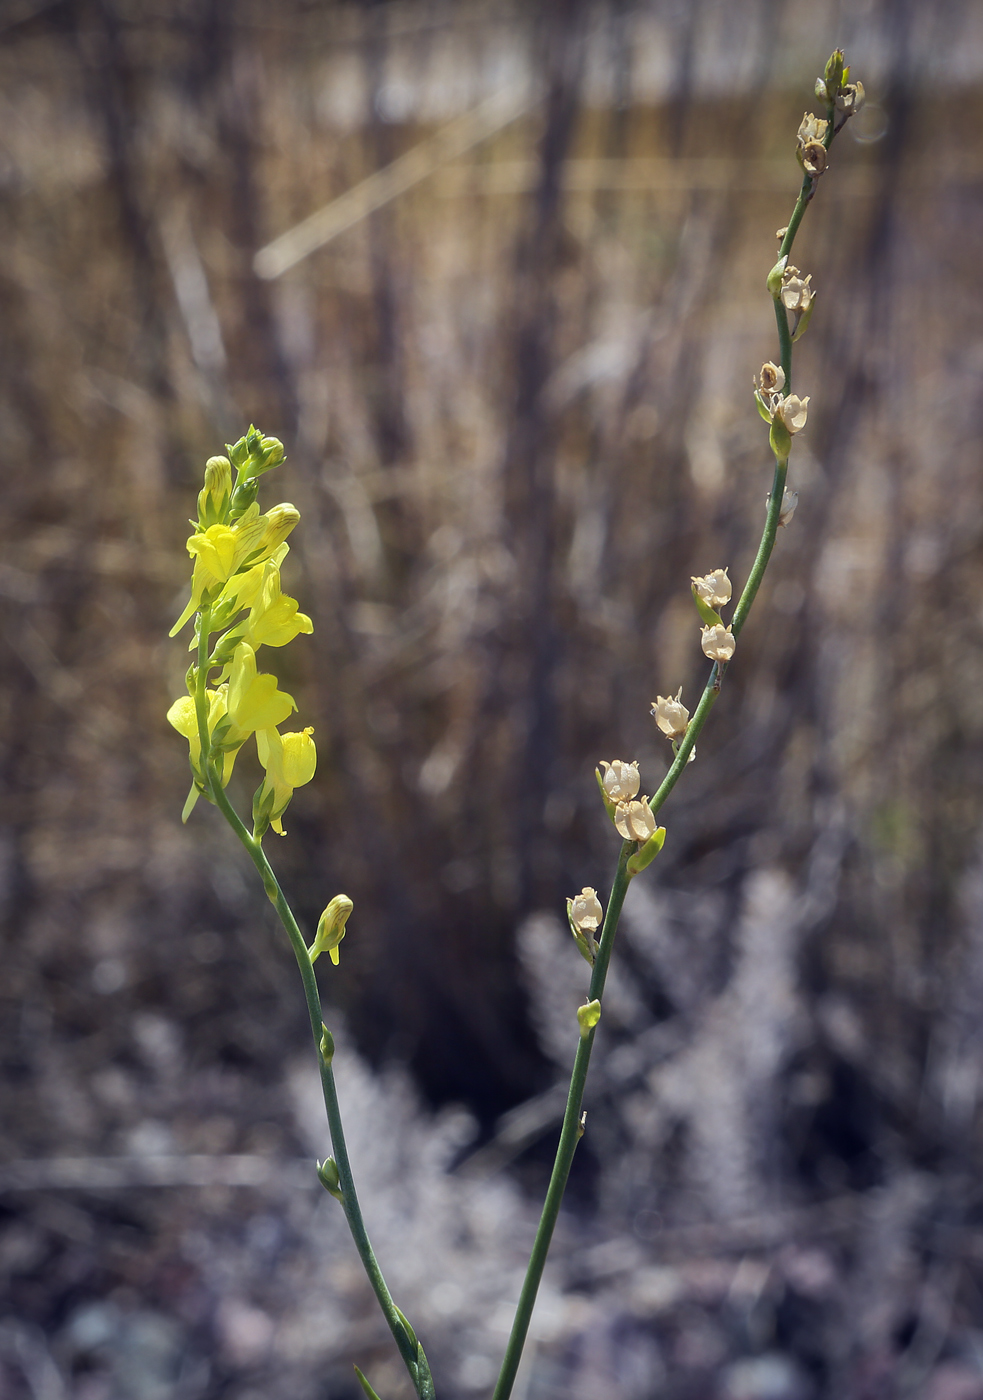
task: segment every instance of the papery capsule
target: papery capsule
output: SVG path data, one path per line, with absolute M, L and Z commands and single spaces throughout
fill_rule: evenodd
M 630 763 L 617 759 L 609 763 L 602 760 L 601 768 L 605 770 L 602 779 L 602 786 L 607 797 L 615 803 L 627 801 L 635 797 L 639 790 L 640 780 L 637 762 Z

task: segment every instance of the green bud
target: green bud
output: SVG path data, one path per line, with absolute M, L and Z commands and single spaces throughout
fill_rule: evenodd
M 839 91 L 844 82 L 844 53 L 842 49 L 835 49 L 831 55 L 826 65 L 824 74 L 826 91 L 834 97 Z
M 770 271 L 766 280 L 766 286 L 768 291 L 774 298 L 778 298 L 781 292 L 784 274 L 788 259 L 787 255 L 780 259 Z
M 630 857 L 627 863 L 627 871 L 630 878 L 644 870 L 661 850 L 664 844 L 666 832 L 665 827 L 659 827 L 651 837 Z
M 332 963 L 337 966 L 339 962 L 339 945 L 345 936 L 347 921 L 353 910 L 353 902 L 347 895 L 339 894 L 332 898 L 319 920 L 314 941 L 309 951 L 312 964 L 322 952 L 328 952 Z
M 318 1177 L 321 1183 L 328 1192 L 339 1201 L 343 1201 L 343 1192 L 340 1185 L 340 1179 L 337 1166 L 333 1158 L 329 1157 L 322 1163 L 318 1163 L 316 1168 Z
M 251 480 L 274 468 L 283 462 L 285 454 L 282 442 L 274 437 L 265 437 L 252 425 L 246 435 L 233 445 L 227 445 L 227 450 L 231 461 L 236 467 L 240 475 L 240 481 Z
M 326 1026 L 322 1022 L 322 1036 L 319 1048 L 322 1059 L 326 1065 L 330 1065 L 332 1061 L 335 1050 L 333 1036 Z
M 828 95 L 825 81 L 821 78 L 817 78 L 815 86 L 815 95 L 818 100 L 831 106 L 831 100 Z
M 792 438 L 788 429 L 780 417 L 776 414 L 771 423 L 771 429 L 769 435 L 769 444 L 776 458 L 781 461 L 787 461 L 790 453 Z
M 229 516 L 230 522 L 240 518 L 255 503 L 258 492 L 258 478 L 239 480 L 232 495 Z
M 601 1014 L 601 1004 L 599 1000 L 595 999 L 577 1008 L 577 1015 L 581 1038 L 586 1040 L 591 1030 L 598 1024 Z
M 368 1400 L 379 1400 L 381 1399 L 356 1364 L 354 1368 L 357 1378 Z
M 268 787 L 265 779 L 254 794 L 252 808 L 253 821 L 254 825 L 253 834 L 254 840 L 260 840 L 270 826 L 276 794 L 274 787 Z

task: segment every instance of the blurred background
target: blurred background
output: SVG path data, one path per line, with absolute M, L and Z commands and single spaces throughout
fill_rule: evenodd
M 296 0 L 6 0 L 0 8 L 1 964 L 0 1398 L 23 1400 L 353 1400 L 355 1360 L 387 1400 L 410 1394 L 335 1204 L 314 1181 L 312 1158 L 328 1150 L 302 996 L 290 953 L 230 833 L 203 803 L 182 828 L 188 752 L 163 715 L 183 687 L 186 642 L 166 640 L 188 590 L 185 540 L 204 461 L 255 422 L 289 451 L 261 497 L 302 509 L 285 575 L 316 631 L 269 659 L 317 733 L 318 777 L 296 795 L 272 857 L 308 928 L 339 889 L 356 902 L 340 966 L 322 975 L 366 1218 L 394 1292 L 425 1339 L 442 1400 L 490 1394 L 555 1143 L 586 971 L 560 921 L 565 894 L 609 884 L 618 848 L 593 784 L 598 759 L 637 758 L 650 793 L 671 757 L 647 710 L 657 692 L 695 702 L 706 675 L 688 577 L 725 564 L 742 585 L 760 533 L 772 471 L 750 377 L 777 349 L 765 278 L 799 186 L 794 134 L 831 47 L 842 43 L 870 102 L 839 138 L 793 254 L 819 291 L 794 383 L 812 402 L 789 481 L 800 495 L 694 763 L 665 810 L 665 853 L 630 892 L 588 1093 L 589 1122 L 515 1396 L 522 1400 L 983 1398 L 983 1198 L 979 1187 L 983 974 L 983 407 L 983 10 L 971 0 L 568 0 L 349 4 Z M 242 759 L 232 791 L 244 807 L 258 779 Z

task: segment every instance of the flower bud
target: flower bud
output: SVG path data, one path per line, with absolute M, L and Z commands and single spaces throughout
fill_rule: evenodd
M 225 523 L 229 508 L 232 490 L 231 464 L 226 457 L 217 456 L 209 459 L 206 463 L 204 475 L 204 486 L 198 497 L 198 518 L 201 529 L 205 530 L 211 525 Z
M 646 799 L 640 801 L 620 802 L 615 811 L 615 824 L 619 832 L 625 840 L 631 840 L 641 843 L 647 841 L 656 831 L 655 819 Z
M 732 594 L 732 586 L 726 569 L 719 568 L 702 577 L 693 577 L 691 581 L 695 592 L 710 608 L 716 610 L 725 605 L 730 601 Z
M 343 1201 L 343 1193 L 341 1189 L 338 1168 L 333 1158 L 329 1157 L 322 1163 L 317 1164 L 317 1174 L 321 1183 L 329 1193 L 339 1201 Z
M 689 711 L 681 702 L 681 686 L 675 698 L 658 696 L 651 708 L 651 712 L 661 732 L 672 741 L 678 740 L 685 735 L 689 721 Z
M 602 761 L 601 766 L 605 771 L 601 781 L 605 793 L 611 802 L 619 803 L 627 801 L 635 797 L 639 790 L 640 780 L 637 762 L 628 763 L 621 760 L 615 760 L 610 763 Z
M 717 662 L 728 662 L 732 657 L 736 649 L 736 639 L 733 635 L 730 627 L 718 626 L 702 628 L 701 644 L 704 654 L 710 659 Z
M 586 1040 L 594 1027 L 598 1024 L 601 1014 L 601 1004 L 599 1000 L 595 999 L 577 1008 L 577 1016 L 581 1038 Z
M 825 82 L 823 78 L 817 78 L 815 86 L 815 95 L 818 101 L 828 103 L 829 99 Z
M 259 430 L 251 426 L 247 434 L 234 445 L 227 445 L 227 451 L 232 464 L 236 466 L 242 480 L 251 480 L 282 463 L 285 458 L 283 444 L 276 438 L 264 437 Z
M 828 93 L 837 94 L 850 70 L 844 68 L 844 53 L 842 49 L 835 49 L 826 64 L 824 73 L 825 85 Z
M 787 262 L 787 255 L 780 259 L 770 271 L 766 280 L 766 285 L 768 292 L 774 297 L 779 295 Z M 787 230 L 783 231 L 782 238 Z
M 312 964 L 324 951 L 328 953 L 333 964 L 337 966 L 339 962 L 339 945 L 345 936 L 347 921 L 353 909 L 353 902 L 348 896 L 341 894 L 334 896 L 323 912 L 319 920 L 314 941 L 309 951 Z

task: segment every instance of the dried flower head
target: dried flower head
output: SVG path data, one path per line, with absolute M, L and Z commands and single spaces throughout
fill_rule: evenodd
M 718 568 L 704 576 L 691 578 L 694 590 L 709 607 L 716 610 L 723 606 L 730 601 L 732 594 L 732 586 L 726 568 Z
M 788 266 L 783 276 L 780 296 L 783 305 L 788 311 L 802 313 L 808 309 L 815 295 L 811 285 L 811 273 L 802 278 L 797 267 Z
M 602 761 L 600 767 L 605 770 L 602 779 L 602 785 L 607 798 L 616 803 L 629 801 L 636 796 L 639 790 L 640 780 L 637 762 L 628 763 L 622 760 L 615 760 L 609 763 Z
M 785 374 L 782 367 L 769 361 L 763 364 L 759 374 L 754 381 L 755 386 L 763 396 L 781 392 L 785 383 Z
M 816 179 L 823 174 L 827 168 L 828 162 L 828 154 L 822 142 L 816 141 L 810 141 L 800 148 L 799 155 L 805 173 Z
M 865 104 L 865 93 L 862 81 L 852 84 L 848 84 L 840 89 L 835 98 L 835 108 L 843 113 L 846 118 L 858 113 Z
M 585 886 L 580 893 L 568 902 L 568 912 L 571 923 L 584 932 L 594 932 L 599 928 L 603 918 L 603 910 L 595 890 Z
M 805 112 L 797 133 L 797 142 L 800 148 L 810 142 L 815 141 L 822 142 L 828 127 L 828 121 L 809 113 Z
M 651 712 L 661 732 L 674 742 L 685 735 L 689 721 L 689 711 L 681 702 L 681 686 L 675 698 L 658 696 L 651 708 Z
M 648 840 L 656 832 L 656 823 L 647 799 L 620 803 L 615 810 L 615 826 L 625 840 L 633 840 L 640 843 Z
M 736 649 L 736 640 L 729 626 L 718 625 L 711 627 L 702 628 L 701 643 L 703 652 L 709 659 L 719 662 L 729 661 L 733 656 Z

